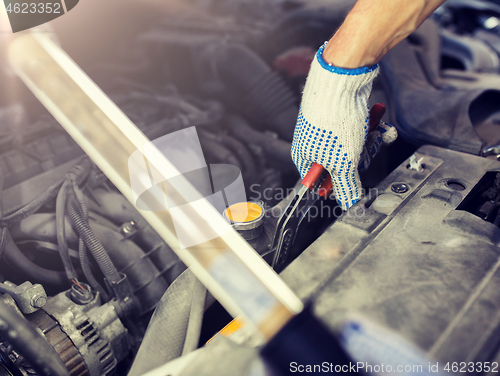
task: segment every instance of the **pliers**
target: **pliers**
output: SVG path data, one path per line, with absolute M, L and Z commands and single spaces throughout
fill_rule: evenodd
M 291 248 L 295 240 L 301 223 L 311 208 L 321 196 L 326 199 L 333 191 L 333 186 L 331 176 L 328 172 L 321 164 L 314 163 L 302 181 L 294 196 L 281 215 L 278 220 L 271 247 L 271 250 L 275 249 L 273 261 L 271 266 L 278 272 L 286 265 L 289 257 Z M 385 105 L 377 103 L 370 109 L 369 126 L 369 132 L 374 131 L 379 124 L 381 119 L 385 112 Z
M 295 195 L 279 218 L 273 240 L 272 247 L 276 249 L 272 265 L 273 268 L 278 271 L 284 266 L 288 258 L 291 247 L 295 240 L 300 223 L 310 209 L 320 197 L 327 198 L 333 190 L 331 177 L 327 170 L 320 164 L 314 163 L 306 175 L 302 180 L 300 186 L 296 191 Z

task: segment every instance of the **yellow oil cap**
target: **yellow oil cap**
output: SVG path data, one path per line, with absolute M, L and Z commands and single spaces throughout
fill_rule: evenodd
M 225 217 L 233 222 L 242 223 L 247 223 L 252 222 L 261 218 L 263 214 L 263 208 L 256 203 L 250 202 L 241 202 L 232 205 L 226 209 L 225 213 Z
M 265 211 L 263 203 L 257 202 L 241 202 L 232 205 L 223 211 L 223 215 L 244 238 L 248 240 L 253 239 L 260 235 L 262 231 L 261 225 L 264 223 Z

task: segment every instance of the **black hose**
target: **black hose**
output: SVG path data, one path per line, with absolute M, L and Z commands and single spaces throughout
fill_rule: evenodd
M 138 299 L 143 314 L 153 309 L 168 286 L 166 282 L 162 279 L 158 270 L 154 264 L 136 244 L 115 231 L 90 219 L 88 225 L 91 229 L 95 237 L 101 244 L 120 273 L 126 274 L 133 289 L 134 296 Z M 41 213 L 33 215 L 14 225 L 11 230 L 14 239 L 34 239 L 51 242 L 56 240 L 55 214 Z M 72 247 L 78 245 L 79 234 L 75 232 L 68 220 L 65 225 L 68 244 Z M 72 211 L 78 211 L 77 205 L 73 199 L 69 202 L 74 206 Z
M 242 163 L 244 168 L 243 172 L 243 176 L 245 180 L 245 183 L 249 184 L 255 180 L 257 175 L 257 169 L 255 161 L 253 156 L 247 148 L 244 143 L 236 138 L 226 134 L 220 134 L 221 143 L 229 149 L 236 155 Z
M 8 341 L 19 354 L 32 366 L 40 375 L 49 376 L 68 376 L 69 374 L 60 357 L 54 349 L 32 324 L 27 321 L 11 307 L 0 299 L 0 318 L 3 322 L 0 326 L 0 333 L 1 337 Z
M 35 264 L 22 253 L 13 240 L 7 227 L 3 227 L 1 231 L 0 249 L 2 258 L 13 268 L 26 274 L 38 282 L 40 282 L 55 285 L 65 285 L 67 282 L 65 273 L 45 269 Z M 4 175 L 0 168 L 0 217 L 3 217 L 3 204 L 2 199 L 3 185 Z
M 220 102 L 213 100 L 205 100 L 192 96 L 187 96 L 186 99 L 191 103 L 200 108 L 203 112 L 204 116 L 203 123 L 197 124 L 195 125 L 208 125 L 213 124 L 219 121 L 224 117 L 225 111 L 223 106 Z
M 253 182 L 256 176 L 257 169 L 252 155 L 250 153 L 244 144 L 237 139 L 226 134 L 222 133 L 215 134 L 208 132 L 204 131 L 200 132 L 200 136 L 205 137 L 211 140 L 220 144 L 231 151 L 235 155 L 236 155 L 242 167 L 242 172 L 246 182 L 248 183 Z
M 118 283 L 121 279 L 120 274 L 114 265 L 108 254 L 101 244 L 88 224 L 82 217 L 78 211 L 80 210 L 72 199 L 68 206 L 69 215 L 78 233 L 83 240 L 87 248 L 89 249 L 101 270 L 104 275 L 110 283 Z
M 213 124 L 221 120 L 224 114 L 224 109 L 221 103 L 212 100 L 208 101 L 202 100 L 195 98 L 184 99 L 178 96 L 167 97 L 163 96 L 157 96 L 145 95 L 149 100 L 153 100 L 165 105 L 169 105 L 179 109 L 182 113 L 175 116 L 162 119 L 151 125 L 146 127 L 142 130 L 147 137 L 152 140 L 172 132 L 185 128 L 195 126 L 205 126 Z
M 84 274 L 90 286 L 96 291 L 100 293 L 104 301 L 106 301 L 110 298 L 104 289 L 97 280 L 94 275 L 91 269 L 86 247 L 84 243 L 83 239 L 80 235 L 79 239 L 78 250 L 81 267 Z M 75 198 L 80 207 L 84 220 L 88 222 L 88 211 L 87 207 L 83 193 L 75 182 L 73 184 L 73 190 L 75 194 Z
M 212 134 L 208 132 L 203 132 L 200 136 L 200 143 L 202 147 L 204 153 L 207 159 L 211 163 L 224 163 L 236 166 L 241 170 L 243 170 L 242 164 L 239 159 L 236 158 L 233 153 L 224 146 L 218 141 L 214 138 Z
M 26 218 L 34 213 L 39 209 L 45 204 L 56 196 L 65 180 L 64 179 L 49 187 L 46 191 L 26 205 L 22 208 L 11 214 L 5 217 L 0 220 L 0 227 L 8 227 L 14 223 Z
M 149 126 L 142 129 L 143 133 L 151 140 L 154 140 L 169 133 L 179 130 L 185 127 L 185 125 L 181 118 L 177 117 L 172 118 L 165 118 L 158 121 Z
M 217 72 L 217 78 L 221 80 L 226 89 L 223 94 L 225 99 L 237 112 L 242 114 L 261 129 L 268 129 L 278 133 L 281 138 L 291 142 L 298 113 L 298 99 L 293 92 L 276 72 L 256 53 L 243 44 L 233 43 L 218 43 L 207 45 L 205 50 L 201 52 L 197 64 L 213 67 L 213 71 Z
M 244 143 L 237 139 L 227 134 L 219 133 L 218 137 L 221 143 L 233 152 L 241 160 L 244 165 L 245 170 L 249 176 L 254 176 L 256 172 L 256 167 L 252 155 L 249 151 Z
M 226 116 L 226 125 L 230 134 L 246 144 L 250 143 L 258 146 L 262 148 L 270 165 L 286 171 L 295 171 L 296 169 L 291 158 L 291 145 L 290 143 L 279 138 L 274 138 L 262 132 L 256 130 L 249 125 L 243 118 L 236 116 Z
M 34 213 L 59 193 L 61 187 L 67 178 L 74 179 L 79 184 L 83 181 L 91 170 L 92 164 L 88 158 L 85 158 L 72 168 L 66 175 L 66 177 L 48 188 L 45 192 L 30 202 L 22 208 L 0 220 L 0 227 L 9 227 L 14 223 L 26 218 Z
M 62 262 L 68 278 L 70 280 L 76 279 L 77 275 L 76 273 L 69 254 L 69 250 L 66 239 L 65 230 L 65 212 L 67 197 L 67 192 L 71 182 L 70 180 L 66 180 L 63 184 L 57 196 L 56 203 L 56 222 L 57 242 L 58 248 Z
M 22 253 L 13 240 L 7 227 L 3 227 L 1 230 L 0 247 L 0 257 L 6 261 L 8 265 L 9 265 L 18 271 L 28 274 L 34 281 L 54 285 L 66 285 L 67 282 L 65 273 L 46 269 L 35 264 Z M 3 206 L 2 197 L 4 176 L 2 171 L 0 168 L 0 218 L 3 218 Z
M 10 233 L 7 227 L 3 227 L 1 230 L 0 248 L 1 252 L 1 257 L 12 267 L 17 270 L 25 273 L 37 282 L 40 282 L 55 285 L 65 285 L 67 282 L 65 273 L 49 270 L 41 267 L 35 264 L 24 255 L 17 246 L 12 238 Z M 0 218 L 3 217 L 3 204 L 2 200 L 3 184 L 4 175 L 0 168 Z
M 3 257 L 7 264 L 16 270 L 26 274 L 34 281 L 48 284 L 62 286 L 60 285 L 66 286 L 68 283 L 67 277 L 65 272 L 60 272 L 46 269 L 39 266 L 34 263 L 24 255 L 13 240 L 9 230 L 7 230 L 6 237 L 6 243 Z

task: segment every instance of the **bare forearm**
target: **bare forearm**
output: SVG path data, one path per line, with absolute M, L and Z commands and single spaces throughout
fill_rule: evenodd
M 356 4 L 334 36 L 330 40 L 323 54 L 325 61 L 336 66 L 344 68 L 354 68 L 374 65 L 394 46 L 418 28 L 423 21 L 438 7 L 446 0 L 358 0 Z

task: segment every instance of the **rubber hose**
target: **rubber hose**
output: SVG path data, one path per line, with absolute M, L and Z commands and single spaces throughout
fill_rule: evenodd
M 67 179 L 63 184 L 57 196 L 56 203 L 56 220 L 57 242 L 58 248 L 63 265 L 69 280 L 76 279 L 77 275 L 71 260 L 65 234 L 65 226 L 64 226 L 66 206 L 67 196 L 67 191 L 71 183 L 70 180 Z
M 261 129 L 268 129 L 276 132 L 282 138 L 288 141 L 292 140 L 294 127 L 296 123 L 298 111 L 298 99 L 293 92 L 276 72 L 257 54 L 246 46 L 236 43 L 220 43 L 216 45 L 209 45 L 201 55 L 203 58 L 199 59 L 199 64 L 209 64 L 218 75 L 226 87 L 227 101 L 231 102 L 238 112 L 243 114 Z
M 197 279 L 193 282 L 193 291 L 191 299 L 191 304 L 185 339 L 181 356 L 185 355 L 197 349 L 200 337 L 203 320 L 204 310 L 206 300 L 207 290 L 203 284 Z
M 243 144 L 236 139 L 228 135 L 221 133 L 214 134 L 214 133 L 205 131 L 201 131 L 199 134 L 201 138 L 206 139 L 212 142 L 214 144 L 206 144 L 207 148 L 216 143 L 220 145 L 219 147 L 222 147 L 232 152 L 233 158 L 237 159 L 242 168 L 243 175 L 245 176 L 250 183 L 255 177 L 256 171 L 256 167 L 253 161 L 253 157 Z M 213 150 L 207 150 L 208 154 Z
M 187 119 L 185 126 L 199 126 L 208 125 L 221 119 L 224 114 L 224 108 L 221 103 L 213 100 L 205 100 L 192 96 L 181 96 L 176 89 L 171 94 L 148 94 L 135 91 L 130 93 L 130 97 L 144 101 L 145 103 L 156 102 L 163 107 L 168 107 L 175 108 L 181 115 L 179 116 Z
M 121 279 L 120 275 L 105 249 L 103 247 L 86 221 L 82 218 L 74 201 L 73 200 L 69 202 L 68 207 L 69 214 L 74 225 L 78 233 L 83 240 L 86 246 L 92 254 L 102 272 L 108 281 L 112 283 L 118 283 Z
M 43 193 L 22 208 L 0 220 L 0 227 L 8 227 L 14 223 L 30 216 L 58 194 L 63 183 L 69 176 L 79 184 L 85 179 L 91 168 L 92 164 L 88 158 L 85 158 L 76 165 L 67 173 L 65 178 L 51 186 Z
M 244 144 L 237 139 L 229 135 L 225 134 L 219 134 L 218 136 L 222 144 L 235 153 L 244 164 L 248 175 L 254 176 L 256 172 L 256 167 L 254 162 L 253 157 Z
M 3 339 L 7 340 L 20 355 L 33 366 L 40 375 L 51 376 L 68 376 L 69 374 L 60 357 L 54 349 L 32 324 L 28 322 L 11 307 L 0 299 L 0 318 L 2 322 L 0 326 L 0 334 Z
M 212 141 L 218 142 L 231 151 L 237 156 L 243 168 L 243 174 L 246 178 L 249 183 L 254 180 L 256 176 L 256 166 L 253 160 L 253 156 L 249 152 L 244 144 L 235 138 L 225 134 L 221 133 L 216 135 L 208 132 L 205 132 L 201 135 L 211 137 Z
M 35 264 L 24 255 L 17 246 L 12 238 L 10 233 L 7 227 L 3 227 L 1 235 L 1 256 L 7 263 L 9 265 L 18 271 L 26 273 L 36 282 L 40 282 L 55 285 L 64 285 L 68 283 L 65 273 L 44 269 Z M 0 217 L 3 217 L 3 205 L 2 198 L 4 175 L 2 170 L 0 168 Z
M 150 140 L 154 140 L 169 133 L 182 129 L 184 126 L 184 124 L 180 118 L 176 117 L 174 118 L 169 118 L 163 119 L 141 130 Z
M 179 115 L 175 117 L 162 119 L 155 123 L 143 129 L 144 134 L 150 139 L 153 140 L 167 134 L 187 127 L 196 126 L 203 126 L 210 125 L 221 120 L 224 114 L 224 108 L 219 102 L 213 101 L 204 101 L 194 98 L 192 98 L 188 101 L 179 98 L 178 102 L 186 105 L 181 107 L 188 113 Z M 196 111 L 189 111 L 187 108 L 196 106 Z
M 204 153 L 206 153 L 208 159 L 213 163 L 224 163 L 236 166 L 242 171 L 242 164 L 227 148 L 223 146 L 218 142 L 212 139 L 212 137 L 207 137 L 205 132 L 201 138 L 200 136 L 200 143 L 202 147 Z
M 272 206 L 276 204 L 282 196 L 283 192 L 282 190 L 283 184 L 282 179 L 282 175 L 280 171 L 275 169 L 269 169 L 265 170 L 261 176 L 261 180 L 258 182 L 258 186 L 265 187 L 266 192 L 270 190 L 271 194 L 265 194 L 264 191 L 260 192 L 262 199 L 268 204 Z
M 78 243 L 78 250 L 80 262 L 82 269 L 87 281 L 92 288 L 100 293 L 104 301 L 108 301 L 109 296 L 97 280 L 94 275 L 91 269 L 86 247 L 84 243 L 83 239 L 80 235 Z M 73 190 L 75 194 L 75 198 L 80 207 L 84 220 L 88 222 L 88 211 L 87 207 L 83 193 L 75 182 L 73 185 Z
M 0 220 L 0 227 L 8 227 L 14 223 L 19 221 L 31 215 L 39 209 L 45 204 L 52 199 L 57 195 L 61 187 L 65 180 L 62 180 L 57 183 L 49 187 L 46 191 L 19 210 L 5 217 Z
M 185 341 L 191 308 L 192 301 L 193 289 L 197 280 L 190 270 L 186 270 L 170 286 L 161 299 L 153 314 L 136 357 L 127 376 L 139 376 L 168 362 L 181 356 Z
M 188 97 L 187 100 L 193 104 L 201 109 L 205 115 L 205 124 L 208 125 L 220 121 L 223 117 L 225 113 L 224 107 L 220 102 L 213 100 L 204 100 L 197 97 Z
M 121 194 L 102 189 L 94 189 L 93 194 L 98 203 L 93 200 L 88 200 L 88 204 L 91 211 L 95 212 L 110 220 L 119 226 L 124 223 L 134 221 L 138 229 L 138 232 L 134 239 L 147 253 L 166 281 L 170 284 L 186 269 L 185 265 L 163 240 L 144 219 L 130 202 Z
M 9 230 L 7 230 L 6 237 L 6 242 L 4 254 L 4 258 L 8 265 L 18 271 L 26 274 L 35 282 L 44 283 L 54 285 L 61 285 L 65 286 L 68 285 L 67 277 L 65 272 L 60 272 L 46 269 L 37 265 L 27 258 L 17 246 L 12 238 Z
M 291 144 L 288 142 L 278 138 L 271 137 L 262 132 L 258 131 L 253 128 L 242 118 L 238 116 L 226 116 L 226 125 L 231 135 L 243 142 L 257 145 L 263 148 L 269 164 L 282 170 L 293 171 L 296 169 L 291 158 Z
M 167 283 L 160 276 L 158 270 L 152 262 L 136 244 L 125 238 L 119 233 L 90 219 L 89 224 L 91 229 L 119 271 L 126 274 L 134 291 L 134 294 L 142 308 L 143 313 L 154 308 L 167 288 Z M 53 242 L 56 237 L 54 214 L 35 214 L 14 225 L 11 230 L 14 239 L 35 239 L 44 241 Z M 78 244 L 78 235 L 73 229 L 68 221 L 66 221 L 66 232 L 68 244 L 72 247 Z
M 248 183 L 253 182 L 256 177 L 257 173 L 257 168 L 252 155 L 244 144 L 244 143 L 237 139 L 231 136 L 224 134 L 220 134 L 222 144 L 232 151 L 242 162 L 245 168 L 244 173 Z

